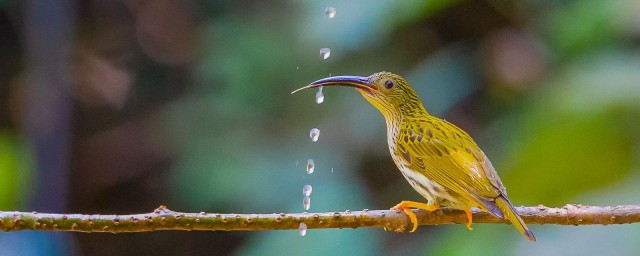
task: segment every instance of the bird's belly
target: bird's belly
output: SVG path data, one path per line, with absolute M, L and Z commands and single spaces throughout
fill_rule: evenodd
M 403 175 L 413 188 L 429 202 L 429 204 L 438 205 L 442 203 L 440 202 L 446 201 L 445 205 L 446 204 L 450 206 L 458 205 L 459 203 L 457 199 L 453 197 L 449 190 L 436 182 L 431 180 L 424 175 L 412 169 L 404 163 L 399 163 L 397 165 Z

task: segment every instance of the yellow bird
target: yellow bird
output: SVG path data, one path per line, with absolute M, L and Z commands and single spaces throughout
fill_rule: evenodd
M 442 205 L 465 211 L 468 218 L 467 229 L 472 230 L 472 208 L 477 208 L 500 218 L 507 218 L 527 240 L 534 242 L 536 238 L 517 213 L 508 198 L 505 188 L 488 158 L 470 136 L 460 128 L 444 120 L 429 114 L 415 92 L 405 79 L 398 75 L 387 72 L 379 72 L 367 77 L 355 76 L 338 76 L 321 79 L 295 91 L 323 86 L 347 86 L 355 88 L 364 98 L 381 112 L 385 119 L 387 127 L 387 135 L 389 150 L 393 159 L 401 173 L 416 191 L 426 199 L 427 203 L 403 201 L 390 209 L 405 211 L 413 224 L 412 232 L 417 229 L 418 221 L 411 208 L 434 211 Z

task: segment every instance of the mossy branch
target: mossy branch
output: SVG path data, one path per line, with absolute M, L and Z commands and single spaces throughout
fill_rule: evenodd
M 196 213 L 186 213 L 171 211 L 163 205 L 154 211 L 146 214 L 118 215 L 56 214 L 29 212 L 0 212 L 0 229 L 8 232 L 26 230 L 52 231 L 95 232 L 125 233 L 132 232 L 146 232 L 158 230 L 210 230 L 236 231 L 245 230 L 285 230 L 298 229 L 301 222 L 305 223 L 308 229 L 337 228 L 379 227 L 398 232 L 406 231 L 410 219 L 403 213 L 390 210 L 371 210 L 317 213 L 244 214 Z M 543 206 L 527 207 L 516 207 L 518 212 L 527 224 L 586 225 L 602 225 L 636 223 L 640 221 L 640 205 L 602 206 L 589 206 L 568 204 L 561 208 L 551 208 Z M 415 210 L 421 225 L 463 224 L 467 222 L 466 214 L 462 211 L 444 208 L 433 212 Z M 483 212 L 473 214 L 474 223 L 508 223 L 507 220 L 497 218 Z

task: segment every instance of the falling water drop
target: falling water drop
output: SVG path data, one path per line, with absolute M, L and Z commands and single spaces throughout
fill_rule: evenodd
M 327 59 L 329 58 L 331 54 L 331 50 L 328 48 L 321 48 L 320 50 L 320 54 L 322 58 L 326 60 Z
M 324 99 L 324 95 L 322 91 L 324 87 L 320 86 L 316 94 L 316 100 L 317 104 L 319 104 L 323 103 Z
M 308 197 L 311 195 L 312 191 L 312 186 L 310 185 L 305 185 L 303 188 L 303 196 Z
M 301 236 L 305 236 L 307 232 L 307 225 L 305 223 L 301 222 L 299 226 L 299 231 Z
M 304 196 L 303 201 L 303 207 L 305 211 L 310 209 L 311 200 L 309 196 Z
M 312 141 L 313 142 L 317 142 L 319 138 L 320 132 L 320 130 L 316 128 L 314 128 L 310 130 L 310 137 Z
M 331 19 L 335 17 L 336 13 L 336 9 L 333 7 L 327 7 L 325 10 L 326 15 Z
M 312 159 L 308 159 L 307 166 L 307 172 L 308 174 L 312 174 L 314 172 L 315 164 L 314 166 L 314 161 Z

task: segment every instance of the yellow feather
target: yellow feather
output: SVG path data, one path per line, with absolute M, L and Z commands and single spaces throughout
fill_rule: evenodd
M 500 197 L 495 200 L 497 205 L 503 213 L 505 218 L 509 219 L 511 222 L 522 235 L 530 241 L 535 243 L 536 238 L 521 218 L 516 212 L 512 204 L 508 200 L 508 199 L 504 197 Z

